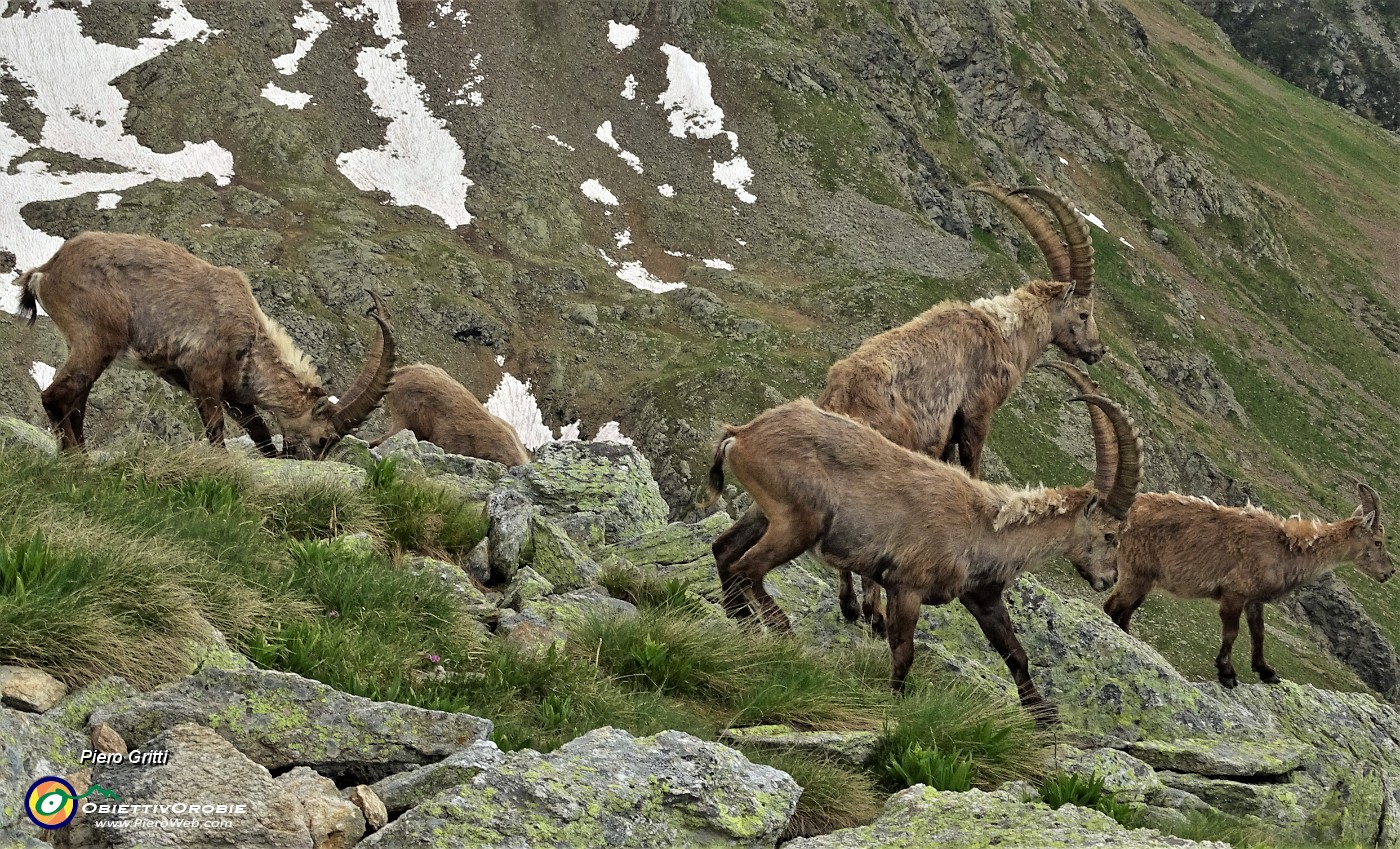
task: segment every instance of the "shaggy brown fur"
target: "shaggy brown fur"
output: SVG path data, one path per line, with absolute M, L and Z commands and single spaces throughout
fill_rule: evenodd
M 1378 581 L 1387 581 L 1395 571 L 1385 547 L 1378 495 L 1368 485 L 1359 484 L 1361 503 L 1350 517 L 1334 522 L 1285 519 L 1256 507 L 1222 507 L 1207 500 L 1170 493 L 1144 493 L 1135 500 L 1121 532 L 1118 553 L 1119 582 L 1105 604 L 1105 611 L 1127 633 L 1132 616 L 1151 590 L 1158 587 L 1182 598 L 1218 598 L 1222 623 L 1222 643 L 1216 662 L 1220 683 L 1229 688 L 1238 683 L 1230 652 L 1238 632 L 1241 610 L 1246 614 L 1252 641 L 1252 667 L 1264 683 L 1278 683 L 1280 677 L 1265 663 L 1263 605 L 1349 561 Z
M 856 352 L 831 366 L 818 406 L 863 421 L 900 446 L 948 461 L 956 457 L 974 478 L 979 474 L 981 456 L 993 414 L 1007 399 L 1021 379 L 1052 343 L 1068 355 L 1094 364 L 1105 354 L 1093 315 L 1093 248 L 1085 221 L 1058 196 L 1038 187 L 1021 187 L 1012 192 L 990 184 L 978 184 L 970 189 L 988 194 L 1008 207 L 1034 236 L 1056 280 L 1035 280 L 1005 295 L 980 299 L 968 304 L 952 302 L 939 303 L 907 323 L 866 340 Z M 850 572 L 841 573 L 841 602 L 844 615 L 852 622 L 862 613 L 878 635 L 884 624 L 878 585 L 864 581 L 864 603 L 858 610 Z M 763 534 L 763 515 L 752 509 L 739 519 L 744 531 L 732 540 L 733 549 L 714 552 L 721 563 L 734 560 Z M 1062 243 L 1051 222 L 1021 195 L 1035 196 L 1047 204 L 1065 230 L 1066 242 Z
M 763 586 L 766 572 L 812 548 L 833 567 L 850 570 L 882 585 L 891 593 L 888 638 L 892 654 L 891 687 L 901 690 L 912 662 L 914 629 L 921 604 L 943 604 L 957 597 L 975 616 L 990 642 L 1006 660 L 1024 705 L 1048 722 L 1054 714 L 1031 681 L 1026 655 L 1015 636 L 1001 596 L 1006 584 L 1050 555 L 1064 554 L 1096 589 L 1106 589 L 1114 580 L 1114 536 L 1120 520 L 1099 508 L 1099 495 L 1092 486 L 1021 490 L 976 480 L 959 468 L 907 450 L 854 419 L 823 410 L 806 398 L 771 409 L 742 427 L 729 427 L 714 456 L 710 479 L 715 489 L 722 485 L 724 460 L 769 521 L 763 537 L 735 561 L 719 565 L 724 607 L 731 617 L 748 618 L 757 612 L 769 627 L 789 631 L 790 623 Z M 1121 438 L 1137 443 L 1131 424 L 1114 408 L 1115 420 L 1125 425 Z M 1090 404 L 1113 406 L 1100 396 L 1085 396 Z M 1123 470 L 1124 479 L 1133 479 L 1137 470 Z
M 375 447 L 403 429 L 411 430 L 418 438 L 432 443 L 451 453 L 491 460 L 509 466 L 530 463 L 530 456 L 510 424 L 490 413 L 472 393 L 442 369 L 433 365 L 418 363 L 399 368 L 395 373 L 394 383 L 384 401 L 391 418 L 389 430 L 371 444 Z
M 277 323 L 262 312 L 245 277 L 234 268 L 212 266 L 175 245 L 142 235 L 84 232 L 66 241 L 47 263 L 20 276 L 21 316 L 33 323 L 40 304 L 68 343 L 69 355 L 42 396 L 46 413 L 68 449 L 82 448 L 86 402 L 93 383 L 112 364 L 148 369 L 193 396 L 211 444 L 223 445 L 225 408 L 248 433 L 263 454 L 275 455 L 270 432 L 254 408 L 269 409 L 280 423 L 286 455 L 307 459 L 321 457 L 340 438 L 365 420 L 388 388 L 394 353 L 392 330 L 377 294 L 373 315 L 381 329 L 359 377 L 340 403 L 332 403 L 312 364 Z

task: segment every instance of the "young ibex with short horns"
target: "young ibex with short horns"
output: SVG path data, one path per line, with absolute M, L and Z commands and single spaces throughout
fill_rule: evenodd
M 215 267 L 173 244 L 142 235 L 84 232 L 67 240 L 47 263 L 22 275 L 16 283 L 21 287 L 20 316 L 33 324 L 41 304 L 69 345 L 68 357 L 42 396 L 44 409 L 67 449 L 84 447 L 83 423 L 89 391 L 102 372 L 114 363 L 147 369 L 193 396 L 210 443 L 223 446 L 225 408 L 266 456 L 276 456 L 271 434 L 255 408 L 269 409 L 279 422 L 285 455 L 303 459 L 318 459 L 373 412 L 391 382 L 395 342 L 380 296 L 371 292 L 379 332 L 360 375 L 339 402 L 332 402 L 309 358 L 298 349 L 283 329 L 261 310 L 244 275 L 232 267 Z
M 1076 396 L 1106 411 L 1117 428 L 1117 484 L 1104 493 L 1091 485 L 1023 490 L 976 480 L 960 468 L 905 449 L 853 418 L 823 410 L 806 398 L 768 410 L 743 427 L 728 427 L 716 450 L 710 474 L 710 488 L 716 495 L 722 486 L 725 461 L 769 521 L 761 539 L 734 562 L 718 564 L 725 611 L 741 620 L 757 613 L 771 629 L 790 630 L 789 622 L 764 587 L 763 578 L 771 569 L 811 549 L 836 568 L 847 569 L 879 583 L 890 593 L 887 635 L 892 654 L 891 688 L 901 691 L 912 662 L 914 631 L 921 605 L 960 599 L 1009 668 L 1023 705 L 1043 722 L 1053 722 L 1055 712 L 1032 683 L 1026 654 L 1016 637 L 1001 594 L 1009 582 L 1050 555 L 1064 553 L 1092 586 L 1102 591 L 1114 582 L 1114 537 L 1132 502 L 1140 470 L 1140 450 L 1135 428 L 1120 409 L 1102 396 Z M 720 548 L 735 531 L 731 527 L 716 544 Z
M 451 453 L 491 460 L 509 466 L 530 463 L 530 456 L 510 423 L 491 414 L 473 394 L 439 367 L 420 363 L 396 369 L 393 384 L 383 403 L 392 417 L 388 432 L 370 444 L 375 447 L 402 430 L 411 430 L 417 438 L 430 442 Z
M 907 323 L 867 340 L 857 351 L 832 366 L 817 406 L 861 420 L 900 446 L 949 462 L 955 453 L 963 467 L 976 478 L 992 415 L 1005 402 L 1024 374 L 1052 343 L 1070 356 L 1093 364 L 1106 353 L 1093 316 L 1094 261 L 1090 232 L 1083 218 L 1062 197 L 1042 187 L 1026 186 L 1010 191 L 990 183 L 977 183 L 968 190 L 990 195 L 1011 210 L 1032 235 L 1051 271 L 1053 280 L 1034 280 L 1008 294 L 964 303 L 943 301 Z M 740 531 L 714 552 L 719 564 L 732 563 L 760 538 L 764 529 L 764 515 L 752 508 L 739 519 Z M 864 614 L 877 634 L 884 631 L 878 585 L 864 580 Z M 859 616 L 849 570 L 841 573 L 841 602 L 844 615 L 852 622 Z M 1063 241 L 1051 221 L 1022 196 L 1035 197 L 1049 208 L 1066 234 Z
M 1103 607 L 1115 623 L 1128 633 L 1132 616 L 1153 588 L 1159 587 L 1181 598 L 1218 598 L 1223 640 L 1216 660 L 1219 682 L 1232 689 L 1238 681 L 1231 654 L 1242 611 L 1246 614 L 1252 641 L 1252 667 L 1264 683 L 1278 683 L 1280 678 L 1264 659 L 1263 605 L 1325 574 L 1347 560 L 1378 581 L 1387 581 L 1395 571 L 1385 547 L 1379 495 L 1368 484 L 1358 483 L 1360 504 L 1349 518 L 1334 522 L 1282 518 L 1258 507 L 1224 507 L 1205 499 L 1170 493 L 1142 493 L 1135 499 L 1120 532 L 1118 550 L 1118 583 Z M 1096 444 L 1113 450 L 1111 422 L 1091 409 Z M 1053 363 L 1083 394 L 1096 391 L 1097 385 L 1071 365 Z

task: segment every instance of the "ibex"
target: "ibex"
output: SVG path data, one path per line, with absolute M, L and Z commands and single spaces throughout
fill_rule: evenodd
M 482 458 L 510 466 L 530 463 L 530 456 L 511 425 L 490 413 L 470 391 L 437 366 L 419 363 L 397 368 L 392 386 L 383 403 L 392 417 L 388 432 L 370 444 L 375 447 L 402 430 L 409 429 L 420 439 L 431 442 L 451 453 Z
M 1378 494 L 1368 484 L 1358 483 L 1361 504 L 1349 518 L 1330 523 L 1296 518 L 1285 519 L 1257 507 L 1224 507 L 1205 499 L 1170 493 L 1141 493 L 1135 500 L 1120 531 L 1118 550 L 1118 582 L 1103 608 L 1124 633 L 1129 631 L 1131 617 L 1155 586 L 1182 598 L 1218 598 L 1223 640 L 1216 660 L 1219 682 L 1231 689 L 1239 682 L 1230 656 L 1243 610 L 1248 620 L 1252 644 L 1252 668 L 1266 684 L 1282 680 L 1264 659 L 1264 605 L 1334 569 L 1339 563 L 1351 561 L 1377 581 L 1387 581 L 1395 571 L 1385 547 Z M 1091 409 L 1096 444 L 1113 450 L 1110 421 Z M 1083 393 L 1096 391 L 1097 385 L 1071 365 L 1053 364 Z
M 1012 211 L 1032 235 L 1052 272 L 1053 281 L 1035 280 L 1007 294 L 966 303 L 948 302 L 937 304 L 909 322 L 865 341 L 857 351 L 832 366 L 817 406 L 859 419 L 902 447 L 950 462 L 955 454 L 972 477 L 979 475 L 981 455 L 993 413 L 1004 403 L 1026 372 L 1052 343 L 1068 355 L 1094 364 L 1106 353 L 1094 321 L 1092 291 L 1094 280 L 1093 249 L 1087 224 L 1069 204 L 1048 189 L 1030 186 L 1008 191 L 991 183 L 978 183 L 968 189 L 990 195 Z M 764 534 L 764 515 L 752 508 L 739 519 L 737 532 L 713 552 L 721 566 L 734 562 Z M 884 630 L 878 585 L 865 580 L 863 613 L 877 635 Z M 841 600 L 844 616 L 854 622 L 859 613 L 849 570 L 841 572 Z M 1020 195 L 1038 198 L 1053 212 L 1066 234 L 1063 242 L 1050 220 Z
M 93 383 L 113 363 L 147 369 L 193 396 L 210 443 L 223 446 L 225 408 L 266 456 L 276 456 L 271 434 L 255 408 L 269 409 L 281 425 L 284 454 L 301 459 L 318 459 L 373 412 L 391 382 L 395 345 L 382 300 L 375 294 L 372 314 L 380 329 L 360 375 L 339 402 L 332 402 L 309 358 L 298 349 L 283 329 L 261 310 L 244 275 L 232 267 L 215 267 L 173 244 L 142 235 L 84 232 L 67 240 L 47 263 L 20 276 L 20 316 L 33 325 L 39 304 L 50 315 L 69 348 L 67 359 L 41 397 L 45 410 L 67 449 L 82 449 L 86 403 Z
M 1095 589 L 1106 589 L 1114 582 L 1114 546 L 1118 525 L 1132 503 L 1140 468 L 1140 449 L 1135 428 L 1120 409 L 1100 395 L 1076 396 L 1107 412 L 1117 431 L 1115 487 L 1101 493 L 1092 486 L 1020 489 L 979 481 L 958 467 L 903 448 L 853 418 L 823 410 L 805 398 L 766 411 L 742 427 L 727 427 L 714 455 L 709 482 L 715 496 L 723 486 L 725 460 L 768 521 L 763 537 L 736 561 L 719 564 L 723 606 L 730 616 L 744 620 L 757 613 L 771 629 L 790 630 L 790 623 L 763 586 L 763 578 L 771 569 L 811 549 L 836 568 L 848 569 L 885 587 L 890 595 L 887 635 L 892 655 L 891 688 L 901 691 L 912 662 L 914 631 L 921 605 L 961 600 L 1008 666 L 1023 704 L 1041 722 L 1053 722 L 1055 712 L 1032 683 L 1026 653 L 1017 640 L 1001 594 L 1008 583 L 1046 557 L 1063 552 Z M 722 550 L 741 529 L 736 524 L 715 545 Z

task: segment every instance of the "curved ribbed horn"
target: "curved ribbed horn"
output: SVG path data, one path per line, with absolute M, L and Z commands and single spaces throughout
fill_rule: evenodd
M 1356 481 L 1362 502 L 1363 514 L 1374 512 L 1379 523 L 1380 515 L 1380 501 L 1377 492 L 1369 485 L 1360 481 Z
M 344 435 L 363 423 L 378 405 L 387 391 L 391 382 L 395 356 L 395 347 L 392 328 L 388 320 L 385 304 L 378 293 L 370 291 L 374 304 L 369 313 L 379 325 L 379 331 L 376 339 L 367 353 L 366 361 L 360 374 L 347 392 L 345 399 L 333 407 L 331 417 L 338 433 Z
M 1107 494 L 1112 487 L 1116 477 L 1118 458 L 1115 427 L 1105 412 L 1096 406 L 1089 404 L 1089 411 L 1095 448 L 1096 466 L 1093 486 L 1102 494 Z M 1070 363 L 1061 361 L 1047 361 L 1039 364 L 1040 368 L 1061 373 L 1083 395 L 1097 395 L 1099 387 L 1089 376 Z
M 1100 395 L 1077 395 L 1069 400 L 1081 400 L 1103 410 L 1114 425 L 1118 454 L 1118 462 L 1114 483 L 1104 500 L 1106 510 L 1116 518 L 1125 519 L 1136 495 L 1141 476 L 1141 440 L 1134 425 L 1124 412 L 1112 401 Z
M 1069 279 L 1074 280 L 1076 296 L 1086 297 L 1091 294 L 1094 281 L 1094 251 L 1089 227 L 1085 219 L 1059 195 L 1047 188 L 1036 186 L 1023 186 L 1014 190 L 1014 194 L 1026 194 L 1037 198 L 1049 207 L 1063 229 L 1071 266 Z
M 1054 280 L 1064 282 L 1073 280 L 1070 254 L 1067 247 L 1052 223 L 1039 209 L 1000 186 L 989 182 L 980 182 L 966 187 L 965 191 L 980 192 L 996 199 L 1011 211 L 1028 231 L 1042 252 Z

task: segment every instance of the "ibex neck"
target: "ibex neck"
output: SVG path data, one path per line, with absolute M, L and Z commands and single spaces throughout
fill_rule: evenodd
M 970 306 L 987 314 L 996 324 L 1011 353 L 1009 365 L 1016 369 L 1018 377 L 1028 371 L 1051 343 L 1053 338 L 1049 306 L 1042 297 L 1023 287 L 1007 294 L 973 301 Z
M 1022 572 L 1036 568 L 1045 558 L 1065 551 L 1068 539 L 1083 507 L 1080 488 L 1017 490 L 996 486 L 997 494 L 982 526 L 968 540 L 972 564 L 969 579 L 1006 584 Z
M 1356 537 L 1352 532 L 1357 520 L 1348 519 L 1332 523 L 1291 519 L 1284 522 L 1284 531 L 1291 556 L 1290 583 L 1295 586 L 1306 584 L 1333 570 L 1342 563 L 1353 560 L 1362 552 L 1367 540 Z

